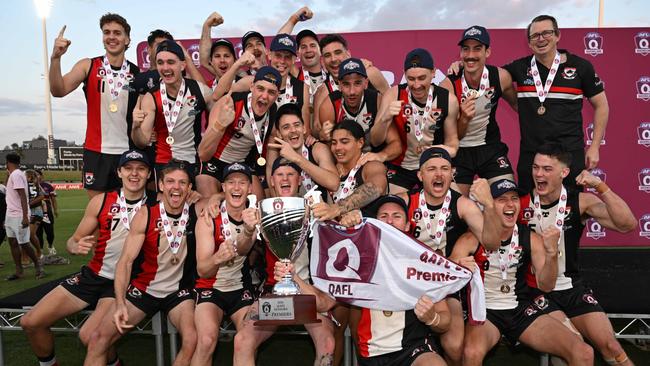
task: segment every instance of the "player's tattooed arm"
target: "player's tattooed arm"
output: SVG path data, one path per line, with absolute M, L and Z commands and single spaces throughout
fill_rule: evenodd
M 349 196 L 336 204 L 340 210 L 340 214 L 346 213 L 356 209 L 360 209 L 369 204 L 382 195 L 383 192 L 381 188 L 372 182 L 368 182 L 355 189 L 354 192 Z

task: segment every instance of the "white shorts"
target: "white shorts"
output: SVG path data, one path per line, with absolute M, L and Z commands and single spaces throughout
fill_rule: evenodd
M 30 230 L 29 226 L 22 228 L 22 217 L 5 217 L 5 224 L 6 234 L 8 238 L 16 238 L 17 242 L 22 245 L 30 243 Z

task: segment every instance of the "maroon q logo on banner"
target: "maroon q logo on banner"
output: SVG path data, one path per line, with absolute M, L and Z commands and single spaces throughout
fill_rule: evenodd
M 650 214 L 644 214 L 639 220 L 639 226 L 640 230 L 639 235 L 648 239 L 650 239 Z
M 650 122 L 641 122 L 638 128 L 637 127 L 638 140 L 638 144 L 646 147 L 650 147 Z
M 642 99 L 640 100 L 646 101 L 650 100 L 650 77 L 646 76 L 643 76 L 639 78 L 640 79 L 636 82 L 637 94 L 637 99 Z
M 586 225 L 587 231 L 586 236 L 595 240 L 597 240 L 606 236 L 605 230 L 601 224 L 593 218 L 589 218 L 591 219 L 588 219 Z
M 650 32 L 640 32 L 635 35 L 634 39 L 635 43 L 635 53 L 640 54 L 644 56 L 650 54 Z
M 641 169 L 638 175 L 639 183 L 639 190 L 648 193 L 650 193 L 650 168 L 645 168 Z
M 585 129 L 586 143 L 587 145 L 591 145 L 593 141 L 594 125 L 593 123 L 589 123 L 586 127 Z M 602 138 L 601 145 L 605 145 L 606 144 L 605 135 L 604 133 Z
M 595 57 L 600 54 L 603 54 L 603 37 L 599 33 L 595 32 L 588 32 L 584 38 L 584 42 L 585 48 L 584 53 Z

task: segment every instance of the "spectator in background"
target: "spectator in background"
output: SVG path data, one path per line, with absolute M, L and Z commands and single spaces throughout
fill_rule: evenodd
M 37 237 L 42 246 L 44 242 L 43 233 L 45 233 L 48 244 L 48 254 L 53 255 L 57 254 L 56 249 L 54 246 L 54 225 L 55 217 L 58 217 L 58 207 L 55 189 L 51 184 L 45 181 L 41 170 L 36 170 L 38 182 L 44 194 L 43 207 L 44 214 L 42 223 L 37 230 Z
M 4 184 L 0 184 L 0 245 L 3 243 L 6 235 L 6 231 L 4 225 L 6 213 L 6 187 Z M 0 267 L 4 267 L 4 262 L 0 261 Z
M 29 223 L 30 233 L 30 241 L 35 249 L 37 258 L 42 259 L 42 242 L 39 241 L 36 235 L 36 232 L 41 225 L 43 220 L 44 211 L 42 206 L 44 198 L 44 194 L 38 183 L 37 173 L 31 169 L 25 171 L 28 184 L 28 199 L 30 211 L 31 214 Z M 23 256 L 22 261 L 23 265 L 29 264 L 29 260 L 23 247 Z

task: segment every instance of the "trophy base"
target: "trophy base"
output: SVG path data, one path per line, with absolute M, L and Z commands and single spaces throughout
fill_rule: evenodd
M 270 295 L 259 298 L 259 307 L 258 312 L 259 316 L 259 320 L 255 321 L 253 325 L 260 326 L 268 326 L 291 325 L 315 323 L 319 323 L 322 321 L 317 319 L 316 302 L 316 297 L 313 295 L 294 295 L 290 296 Z

